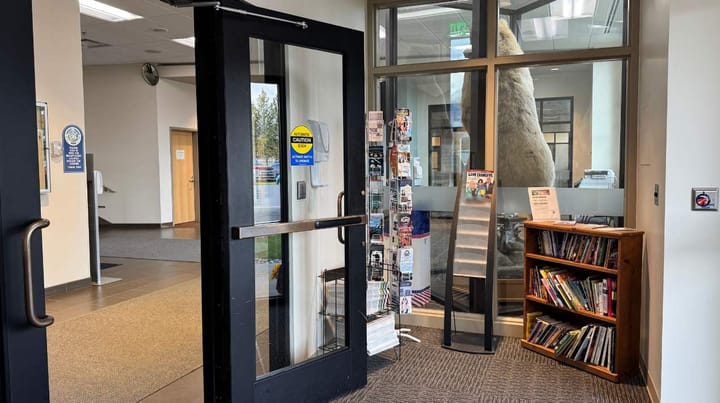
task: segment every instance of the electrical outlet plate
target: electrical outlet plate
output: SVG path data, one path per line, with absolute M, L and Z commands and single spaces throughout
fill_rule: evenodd
M 717 187 L 713 188 L 692 188 L 692 210 L 699 210 L 718 211 L 718 195 L 719 191 Z

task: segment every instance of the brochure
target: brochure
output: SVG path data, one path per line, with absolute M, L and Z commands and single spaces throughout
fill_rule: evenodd
M 368 163 L 369 170 L 368 171 L 369 176 L 383 176 L 384 172 L 384 150 L 383 146 L 369 146 Z
M 368 142 L 378 142 L 382 143 L 384 135 L 384 130 L 383 111 L 369 111 L 368 114 L 367 122 Z

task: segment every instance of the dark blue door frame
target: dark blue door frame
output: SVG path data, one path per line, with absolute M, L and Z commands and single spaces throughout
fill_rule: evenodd
M 2 125 L 0 152 L 0 363 L 0 401 L 15 402 L 44 402 L 49 401 L 47 359 L 46 334 L 44 329 L 31 326 L 26 318 L 22 247 L 23 233 L 30 223 L 40 218 L 40 202 L 35 107 L 35 90 L 31 1 L 13 1 L 3 4 L 3 21 L 0 39 L 0 54 L 4 55 L 0 77 L 0 121 Z M 36 234 L 32 241 L 32 248 L 34 304 L 38 312 L 44 312 L 44 293 L 41 243 L 40 234 Z
M 212 7 L 195 9 L 196 62 L 198 102 L 199 148 L 202 189 L 201 193 L 203 329 L 205 400 L 219 402 L 260 401 L 321 401 L 364 385 L 367 380 L 366 332 L 364 314 L 365 300 L 365 232 L 362 226 L 346 227 L 345 232 L 348 287 L 346 291 L 348 302 L 347 334 L 348 348 L 256 380 L 255 348 L 254 239 L 232 240 L 231 228 L 254 225 L 253 200 L 253 164 L 250 108 L 250 37 L 340 54 L 343 60 L 345 215 L 365 214 L 364 115 L 364 36 L 361 32 L 255 7 L 241 1 L 225 0 L 222 5 L 286 20 L 305 20 L 308 25 L 307 30 L 288 23 L 216 10 Z

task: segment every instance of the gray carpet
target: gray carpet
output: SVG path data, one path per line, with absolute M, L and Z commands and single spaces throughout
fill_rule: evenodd
M 101 230 L 100 237 L 100 254 L 104 257 L 116 257 L 176 261 L 200 262 L 200 241 L 192 239 L 173 239 L 163 238 L 161 230 L 129 229 L 121 230 Z
M 405 343 L 402 348 L 400 361 L 395 361 L 395 352 L 389 351 L 368 359 L 368 385 L 364 388 L 339 398 L 336 402 L 557 402 L 650 402 L 644 384 L 639 376 L 623 384 L 616 384 L 521 348 L 518 339 L 502 338 L 495 355 L 475 355 L 456 352 L 441 348 L 442 331 L 424 328 L 413 328 L 412 334 L 422 340 L 421 344 Z

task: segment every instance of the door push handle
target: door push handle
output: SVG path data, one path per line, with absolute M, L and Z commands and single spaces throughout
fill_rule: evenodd
M 324 229 L 329 228 L 338 227 L 339 230 L 346 226 L 361 224 L 363 220 L 362 216 L 352 216 L 344 217 L 344 216 L 337 219 L 332 219 L 320 221 L 316 221 L 314 225 L 315 229 Z M 338 233 L 341 234 L 341 232 Z
M 338 193 L 337 200 L 337 216 L 339 217 L 343 217 L 343 211 L 342 207 L 343 205 L 344 191 L 342 191 Z M 338 241 L 342 244 L 346 243 L 345 242 L 343 234 L 343 227 L 339 226 L 337 230 L 339 232 L 337 233 Z
M 25 230 L 23 240 L 23 255 L 24 275 L 25 297 L 25 307 L 27 320 L 32 325 L 39 328 L 44 328 L 54 324 L 54 319 L 51 315 L 46 315 L 42 317 L 38 317 L 35 312 L 34 305 L 34 298 L 32 272 L 31 249 L 31 239 L 33 234 L 36 230 L 48 227 L 51 223 L 46 219 L 40 219 L 30 224 Z

